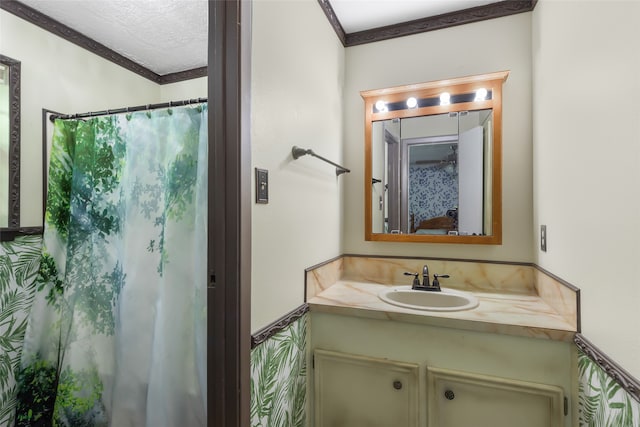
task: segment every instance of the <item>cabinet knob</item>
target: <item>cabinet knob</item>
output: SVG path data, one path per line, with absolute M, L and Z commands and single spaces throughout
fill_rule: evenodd
M 453 400 L 455 397 L 455 396 L 454 392 L 450 390 L 446 390 L 444 394 L 445 398 L 449 400 Z
M 402 385 L 403 386 L 401 381 L 396 380 L 396 381 L 393 382 L 393 385 L 394 389 L 398 390 L 402 389 Z

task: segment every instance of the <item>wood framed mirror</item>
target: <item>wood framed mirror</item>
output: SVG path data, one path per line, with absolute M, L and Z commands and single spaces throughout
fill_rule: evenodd
M 509 71 L 492 73 L 360 92 L 365 104 L 365 219 L 365 240 L 370 241 L 482 244 L 502 244 L 502 86 L 508 77 Z
M 20 62 L 14 59 L 0 54 L 0 230 L 18 229 L 20 225 Z

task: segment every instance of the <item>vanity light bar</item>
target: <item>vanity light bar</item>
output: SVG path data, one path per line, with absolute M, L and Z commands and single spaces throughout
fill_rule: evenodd
M 424 98 L 418 99 L 414 97 L 410 97 L 406 101 L 386 102 L 380 98 L 373 106 L 373 113 L 379 113 L 393 111 L 397 111 L 409 109 L 429 107 L 452 104 L 483 101 L 492 99 L 492 91 L 482 88 L 474 92 L 460 94 L 450 95 L 446 92 L 436 97 Z M 448 104 L 442 102 L 441 96 L 446 94 L 449 95 L 449 100 Z
M 479 101 L 483 101 L 487 99 L 487 95 L 488 93 L 486 89 L 484 88 L 479 88 L 475 93 L 475 97 L 474 101 L 478 102 Z
M 388 111 L 387 104 L 387 103 L 382 100 L 378 100 L 375 104 L 374 108 L 375 108 L 377 112 L 384 112 Z

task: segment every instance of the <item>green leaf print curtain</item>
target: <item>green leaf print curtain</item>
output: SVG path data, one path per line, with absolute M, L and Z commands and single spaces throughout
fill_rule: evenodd
M 193 106 L 99 117 L 86 120 L 56 120 L 51 157 L 43 249 L 35 298 L 26 333 L 20 372 L 16 426 L 60 426 L 173 427 L 206 425 L 206 231 L 207 104 Z

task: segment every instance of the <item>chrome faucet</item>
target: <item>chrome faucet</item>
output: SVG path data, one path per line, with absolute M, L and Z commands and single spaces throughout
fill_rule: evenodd
M 412 288 L 413 290 L 420 289 L 422 288 L 422 284 L 421 286 L 418 276 L 418 273 L 415 273 L 405 272 L 404 275 L 409 276 L 413 276 Z
M 430 287 L 429 276 L 429 270 L 427 265 L 425 264 L 422 271 L 423 281 L 422 286 L 425 287 Z
M 440 284 L 438 279 L 441 278 L 448 278 L 451 276 L 447 275 L 442 275 L 434 274 L 434 278 L 432 284 L 431 289 L 435 291 L 441 291 Z
M 432 283 L 430 283 L 428 266 L 425 264 L 422 271 L 423 281 L 421 285 L 419 278 L 419 273 L 415 273 L 405 272 L 404 275 L 413 276 L 412 288 L 413 290 L 432 291 L 438 292 L 441 291 L 440 284 L 438 278 L 449 278 L 449 275 L 444 275 L 434 274 L 434 278 Z

